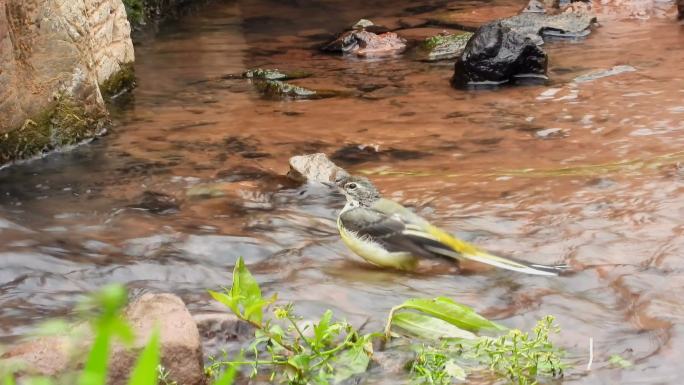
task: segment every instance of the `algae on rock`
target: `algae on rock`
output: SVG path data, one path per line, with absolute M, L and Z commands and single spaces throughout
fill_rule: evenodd
M 0 164 L 7 163 L 17 159 L 28 158 L 60 147 L 73 145 L 100 134 L 105 130 L 109 122 L 104 114 L 88 112 L 83 105 L 62 96 L 51 107 L 34 119 L 27 119 L 21 127 L 0 135 Z
M 430 61 L 444 60 L 457 58 L 462 53 L 473 34 L 470 32 L 465 32 L 463 33 L 439 35 L 428 37 L 420 44 L 421 51 L 426 55 L 426 59 Z

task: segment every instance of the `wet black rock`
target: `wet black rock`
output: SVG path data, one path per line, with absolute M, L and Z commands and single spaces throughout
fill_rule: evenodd
M 456 63 L 452 84 L 456 87 L 462 87 L 496 85 L 514 81 L 546 81 L 547 61 L 547 54 L 531 39 L 521 34 L 504 25 L 501 20 L 481 26 L 468 43 L 463 53 Z
M 147 211 L 154 214 L 170 214 L 178 212 L 180 207 L 176 197 L 167 194 L 151 191 L 145 191 L 139 199 L 139 202 L 130 206 L 130 207 Z

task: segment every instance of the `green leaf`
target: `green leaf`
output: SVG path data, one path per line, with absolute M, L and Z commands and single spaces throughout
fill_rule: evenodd
M 109 331 L 105 329 L 98 332 L 93 343 L 84 368 L 79 378 L 78 383 L 80 385 L 105 385 L 108 371 L 107 367 L 110 337 Z
M 437 339 L 450 338 L 475 339 L 476 337 L 473 333 L 466 331 L 438 318 L 418 313 L 410 312 L 400 312 L 394 314 L 392 320 L 392 325 L 400 328 L 407 332 L 411 335 L 419 338 L 437 340 Z
M 326 310 L 325 312 L 319 321 L 314 327 L 314 335 L 315 341 L 319 343 L 323 343 L 327 338 L 329 334 L 329 328 L 330 324 L 333 314 L 331 310 Z
M 127 385 L 156 385 L 158 381 L 157 370 L 160 360 L 160 353 L 159 330 L 154 330 L 149 341 L 141 353 L 133 370 Z
M 232 365 L 231 365 L 211 384 L 214 385 L 232 385 L 234 382 L 236 374 L 236 367 Z
M 233 284 L 230 293 L 233 298 L 244 298 L 246 304 L 250 304 L 258 300 L 262 300 L 262 296 L 260 288 L 257 282 L 246 267 L 243 258 L 239 257 L 234 268 L 233 277 Z
M 620 367 L 623 369 L 625 369 L 633 366 L 633 363 L 617 354 L 613 354 L 615 355 L 611 355 L 608 362 L 612 364 Z
M 364 373 L 367 369 L 370 362 L 370 358 L 363 344 L 355 344 L 353 347 L 342 352 L 335 361 L 334 365 L 334 383 L 339 383 L 349 378 L 354 375 Z
M 471 308 L 444 297 L 438 297 L 434 299 L 410 299 L 395 309 L 412 309 L 424 313 L 442 320 L 462 329 L 473 332 L 477 332 L 481 330 L 492 330 L 499 331 L 506 330 L 506 328 L 487 319 L 478 314 Z
M 309 365 L 311 358 L 311 356 L 307 354 L 296 354 L 298 355 L 294 355 L 288 359 L 288 364 L 290 365 L 299 371 L 303 371 L 307 369 Z
M 125 343 L 130 345 L 134 342 L 135 338 L 133 331 L 129 324 L 125 320 L 120 317 L 116 317 L 111 320 L 109 325 L 112 335 L 117 337 Z
M 444 370 L 447 375 L 454 379 L 462 381 L 466 380 L 467 375 L 464 369 L 460 366 L 455 363 L 454 360 L 450 360 L 445 363 Z
M 267 306 L 274 302 L 274 299 L 259 299 L 245 305 L 244 318 L 257 324 L 260 326 L 263 318 L 263 309 Z
M 221 303 L 231 309 L 236 315 L 240 315 L 240 311 L 238 307 L 238 299 L 231 296 L 225 293 L 221 293 L 210 290 L 208 290 L 209 294 L 211 295 L 213 299 L 220 303 Z

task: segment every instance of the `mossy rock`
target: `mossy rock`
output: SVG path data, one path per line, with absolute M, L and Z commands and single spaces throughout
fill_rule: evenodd
M 289 80 L 305 78 L 312 76 L 311 72 L 297 70 L 291 71 L 281 71 L 277 69 L 268 69 L 256 68 L 245 71 L 242 75 L 242 77 L 250 79 L 277 80 Z
M 104 113 L 105 112 L 93 114 L 88 112 L 84 106 L 69 99 L 62 97 L 57 100 L 43 113 L 33 119 L 27 119 L 21 127 L 0 135 L 0 165 L 16 160 L 29 158 L 57 148 L 76 144 L 101 133 L 109 122 Z
M 469 32 L 465 32 L 463 33 L 442 35 L 438 35 L 427 38 L 420 44 L 420 49 L 427 60 L 434 61 L 452 59 L 457 58 L 462 53 L 473 34 Z
M 253 80 L 254 84 L 257 89 L 265 98 L 272 99 L 320 99 L 344 95 L 344 91 L 326 90 L 313 90 L 277 80 Z
M 104 97 L 109 98 L 131 90 L 136 87 L 136 81 L 134 68 L 134 64 L 131 62 L 122 65 L 120 70 L 111 76 L 99 86 L 101 92 Z

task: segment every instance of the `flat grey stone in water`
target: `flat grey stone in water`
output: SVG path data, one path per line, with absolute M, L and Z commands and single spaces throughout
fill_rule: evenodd
M 288 173 L 288 177 L 296 181 L 303 182 L 309 181 L 310 182 L 333 183 L 339 178 L 349 176 L 348 172 L 335 164 L 323 153 L 294 156 L 289 159 L 290 169 Z
M 590 34 L 592 24 L 596 22 L 596 17 L 590 13 L 584 12 L 568 12 L 555 15 L 551 15 L 536 13 L 524 13 L 508 18 L 500 20 L 502 24 L 523 35 L 530 38 L 538 44 L 543 44 L 542 36 L 573 38 L 585 37 Z
M 576 77 L 573 81 L 576 83 L 583 83 L 592 81 L 601 78 L 618 75 L 623 73 L 630 72 L 634 72 L 638 70 L 632 66 L 626 65 L 618 65 L 606 70 L 602 70 L 590 73 Z

